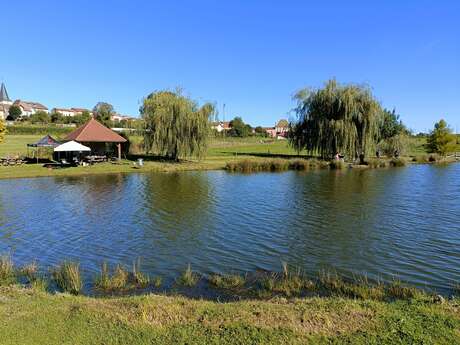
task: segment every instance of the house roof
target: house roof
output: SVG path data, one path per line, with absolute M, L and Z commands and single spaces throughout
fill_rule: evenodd
M 23 108 L 26 111 L 31 111 L 32 109 L 47 110 L 48 110 L 48 108 L 42 104 L 37 102 L 24 101 L 20 100 L 17 100 L 13 103 Z
M 128 141 L 121 136 L 110 129 L 106 127 L 92 117 L 88 122 L 69 134 L 69 135 L 64 139 L 68 141 L 72 140 L 80 142 L 107 142 L 122 143 Z
M 289 126 L 289 122 L 285 119 L 282 119 L 280 120 L 279 120 L 276 126 L 277 127 L 282 127 L 280 128 L 287 127 Z
M 11 102 L 11 100 L 10 100 L 4 83 L 2 81 L 0 89 L 0 102 Z

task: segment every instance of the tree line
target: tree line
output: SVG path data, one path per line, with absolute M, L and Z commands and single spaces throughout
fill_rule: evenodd
M 303 89 L 296 93 L 293 98 L 296 103 L 294 111 L 296 118 L 289 123 L 288 143 L 299 152 L 305 150 L 313 155 L 319 155 L 326 160 L 339 153 L 350 159 L 363 158 L 381 154 L 389 156 L 403 154 L 407 145 L 407 140 L 411 133 L 403 123 L 395 110 L 383 109 L 367 85 L 340 84 L 334 79 L 325 83 L 324 87 L 316 89 L 311 88 Z M 144 99 L 140 108 L 141 118 L 139 122 L 144 132 L 144 145 L 148 152 L 176 160 L 187 157 L 203 157 L 206 151 L 207 142 L 211 132 L 211 119 L 216 117 L 217 113 L 215 105 L 209 102 L 200 106 L 198 102 L 186 96 L 179 89 L 174 91 L 162 90 L 153 92 Z M 427 146 L 430 151 L 444 155 L 456 149 L 457 138 L 444 120 L 439 120 L 427 140 Z M 111 119 L 115 112 L 111 103 L 99 102 L 93 109 L 93 116 L 107 126 L 113 125 Z M 247 136 L 253 128 L 244 122 L 241 117 L 236 117 L 230 123 L 229 135 L 239 137 Z M 38 112 L 30 116 L 29 120 L 44 123 L 61 121 L 63 117 L 55 113 Z M 79 124 L 88 120 L 92 116 L 88 111 L 77 116 L 69 117 L 69 121 L 75 121 Z M 6 129 L 3 121 L 0 121 L 0 142 L 3 138 Z M 259 133 L 265 132 L 261 126 L 254 130 Z

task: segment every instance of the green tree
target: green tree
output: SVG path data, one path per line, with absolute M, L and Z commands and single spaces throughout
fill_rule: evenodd
M 432 152 L 438 153 L 444 157 L 447 153 L 455 151 L 456 145 L 456 138 L 451 129 L 445 120 L 441 119 L 440 121 L 435 124 L 434 129 L 430 134 L 427 141 L 429 150 Z
M 111 119 L 114 114 L 115 116 L 115 111 L 113 106 L 111 104 L 104 102 L 99 102 L 94 106 L 93 111 L 93 115 L 95 119 L 107 126 L 111 126 Z
M 195 156 L 200 158 L 206 153 L 207 142 L 210 128 L 209 123 L 210 118 L 215 110 L 214 104 L 206 103 L 200 108 L 196 101 L 184 96 L 179 89 L 174 92 L 168 91 L 158 91 L 152 93 L 145 98 L 141 107 L 140 112 L 145 123 L 145 132 L 144 141 L 146 150 L 150 152 L 151 150 L 157 154 L 176 160 L 180 158 Z
M 383 114 L 381 123 L 379 131 L 379 139 L 383 140 L 391 138 L 401 134 L 407 134 L 408 130 L 407 129 L 400 119 L 400 115 L 396 113 L 395 108 L 391 111 L 384 109 L 382 114 Z
M 29 118 L 32 123 L 44 123 L 46 124 L 50 122 L 50 117 L 48 113 L 44 111 L 40 110 L 29 116 L 31 117 Z
M 8 118 L 14 121 L 18 119 L 22 114 L 22 111 L 20 107 L 16 105 L 11 105 L 9 109 L 9 114 Z
M 379 140 L 378 149 L 388 156 L 392 156 L 397 152 L 400 154 L 404 154 L 409 144 L 408 136 L 409 132 L 405 125 L 404 125 L 400 119 L 400 115 L 398 115 L 394 109 L 391 111 L 384 109 L 382 113 L 382 120 L 380 124 L 379 134 Z
M 234 119 L 230 121 L 229 126 L 230 126 L 229 135 L 235 137 L 247 137 L 251 131 L 251 127 L 249 125 L 245 124 L 241 117 L 235 117 Z
M 263 127 L 259 126 L 255 127 L 255 133 L 262 136 L 266 136 L 266 134 L 267 134 L 265 129 Z
M 4 121 L 1 118 L 0 121 L 0 142 L 1 144 L 4 140 L 4 137 L 7 131 L 6 128 Z
M 62 123 L 64 120 L 63 116 L 60 112 L 56 111 L 53 111 L 50 116 L 50 119 L 52 123 Z
M 87 122 L 91 117 L 91 115 L 89 111 L 86 110 L 81 113 L 81 114 L 73 116 L 71 120 L 72 122 L 78 125 L 81 125 Z
M 335 80 L 329 80 L 322 89 L 304 89 L 295 94 L 294 99 L 297 103 L 295 110 L 298 119 L 290 124 L 289 139 L 290 144 L 298 151 L 305 149 L 312 154 L 318 153 L 323 157 L 330 157 L 336 152 L 340 152 L 350 157 L 355 157 L 362 154 L 366 156 L 375 152 L 382 111 L 381 106 L 374 97 L 368 87 L 353 84 L 345 85 L 338 84 Z

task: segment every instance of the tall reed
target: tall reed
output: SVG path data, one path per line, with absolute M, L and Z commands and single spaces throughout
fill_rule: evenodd
M 4 256 L 0 256 L 0 286 L 4 286 L 13 284 L 17 282 L 17 278 L 15 272 L 14 266 L 11 257 L 8 255 L 2 255 Z
M 66 292 L 77 295 L 81 292 L 83 285 L 80 269 L 79 263 L 65 261 L 57 267 L 52 271 L 52 275 L 54 280 L 59 288 Z

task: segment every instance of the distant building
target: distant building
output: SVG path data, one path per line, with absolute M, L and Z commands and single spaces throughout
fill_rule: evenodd
M 53 107 L 52 112 L 58 112 L 64 116 L 72 117 L 77 115 L 81 115 L 85 111 L 92 115 L 92 112 L 86 109 L 82 108 L 69 108 L 71 109 L 63 108 L 54 108 Z
M 227 131 L 231 129 L 230 124 L 230 122 L 226 122 L 220 121 L 219 122 L 215 122 L 211 123 L 211 128 L 215 130 L 219 133 L 223 131 Z
M 124 115 L 118 114 L 116 114 L 111 116 L 111 121 L 115 121 L 119 122 L 122 121 L 126 121 L 135 120 L 135 118 L 131 116 Z
M 39 111 L 43 111 L 47 113 L 49 112 L 47 107 L 37 102 L 26 101 L 20 100 L 16 100 L 13 104 L 18 106 L 21 110 L 22 111 L 22 115 L 20 116 L 29 116 L 34 114 Z
M 0 89 L 0 119 L 4 119 L 3 120 L 7 118 L 9 114 L 9 109 L 10 107 L 13 103 L 10 99 L 7 92 L 6 87 L 2 81 L 2 83 Z
M 275 126 L 276 127 L 272 127 L 264 128 L 268 136 L 274 138 L 282 139 L 287 138 L 287 137 L 289 130 L 289 123 L 286 119 L 283 119 L 279 120 Z

